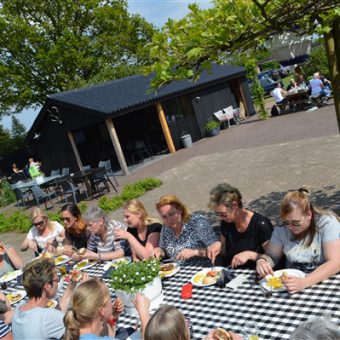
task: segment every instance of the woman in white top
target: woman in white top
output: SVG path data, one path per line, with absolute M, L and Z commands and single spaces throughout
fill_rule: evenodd
M 65 236 L 65 231 L 63 226 L 59 222 L 55 221 L 50 221 L 47 215 L 42 212 L 39 207 L 35 207 L 32 211 L 30 216 L 33 226 L 29 231 L 26 237 L 21 246 L 21 250 L 24 251 L 28 249 L 32 249 L 37 256 L 45 250 L 52 250 L 56 245 L 57 238 L 59 238 L 58 241 L 62 242 Z
M 281 203 L 280 214 L 284 227 L 276 227 L 274 230 L 265 254 L 261 255 L 257 262 L 257 272 L 263 277 L 269 274 L 273 274 L 273 268 L 278 262 L 282 255 L 286 255 L 286 267 L 300 269 L 307 273 L 306 277 L 300 278 L 288 275 L 283 281 L 288 292 L 293 294 L 322 281 L 327 279 L 340 271 L 340 223 L 338 217 L 333 213 L 313 207 L 309 197 L 307 189 L 301 188 L 297 191 L 288 192 L 285 196 Z

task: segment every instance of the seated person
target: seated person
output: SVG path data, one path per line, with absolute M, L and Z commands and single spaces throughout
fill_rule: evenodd
M 290 79 L 289 83 L 287 87 L 287 91 L 294 90 L 294 89 L 298 89 L 298 85 L 295 81 L 294 79 Z
M 154 256 L 154 249 L 158 247 L 159 243 L 160 234 L 162 226 L 157 219 L 149 217 L 144 205 L 140 201 L 133 199 L 134 200 L 127 201 L 123 207 L 124 211 L 124 218 L 129 227 L 128 227 L 127 231 L 117 228 L 115 231 L 115 237 L 118 239 L 123 239 L 128 240 L 132 254 L 133 261 L 147 259 Z
M 10 326 L 6 324 L 3 320 L 0 320 L 0 339 L 5 340 L 12 340 L 13 338 L 12 332 Z
M 197 214 L 190 214 L 187 207 L 174 195 L 163 195 L 160 199 L 156 207 L 164 223 L 161 233 L 159 247 L 155 249 L 155 257 L 167 257 L 176 261 L 181 265 L 192 266 L 199 266 L 210 267 L 212 263 L 207 256 L 207 248 L 215 243 L 219 243 L 217 237 L 207 219 L 201 215 Z
M 81 212 L 76 204 L 72 203 L 68 203 L 61 208 L 60 217 L 63 223 L 65 230 L 64 249 L 64 253 L 70 257 L 75 249 L 87 248 L 88 233 L 86 228 L 86 224 L 81 215 Z
M 58 281 L 57 268 L 52 260 L 45 258 L 40 258 L 26 265 L 23 272 L 22 282 L 28 297 L 28 301 L 22 300 L 16 308 L 12 323 L 13 338 L 22 340 L 29 339 L 59 339 L 63 336 L 65 329 L 63 321 L 64 313 L 68 310 L 69 299 L 77 283 L 70 281 L 63 295 L 59 301 L 60 310 L 46 307 L 48 300 L 55 298 L 58 288 Z M 89 276 L 84 272 L 82 280 L 86 280 Z
M 122 257 L 130 251 L 128 244 L 125 240 L 117 240 L 114 235 L 115 228 L 120 228 L 126 230 L 127 228 L 123 223 L 113 220 L 109 220 L 105 213 L 98 207 L 93 206 L 88 209 L 84 215 L 84 217 L 90 237 L 87 246 L 87 252 L 83 255 L 78 255 L 79 259 L 84 258 L 95 260 L 110 260 Z
M 35 162 L 33 158 L 29 158 L 29 173 L 32 179 L 36 178 L 37 177 L 42 175 L 43 174 L 40 169 L 41 163 L 39 162 Z
M 211 190 L 210 195 L 209 207 L 214 210 L 221 220 L 221 244 L 220 248 L 208 247 L 208 254 L 213 260 L 221 250 L 223 265 L 234 268 L 238 267 L 245 268 L 255 268 L 256 261 L 266 250 L 273 230 L 273 226 L 269 219 L 256 212 L 244 208 L 242 202 L 242 196 L 239 190 L 226 183 L 221 183 Z
M 11 245 L 7 244 L 7 245 L 1 241 L 0 242 L 0 277 L 9 272 L 23 267 L 23 261 L 19 255 L 16 251 Z
M 33 250 L 37 256 L 46 250 L 53 252 L 57 244 L 57 238 L 64 239 L 65 235 L 65 231 L 63 226 L 59 222 L 55 221 L 50 221 L 47 215 L 40 210 L 42 209 L 35 207 L 32 211 L 30 216 L 33 226 L 29 231 L 26 237 L 21 246 L 21 250 L 25 251 L 29 249 Z
M 320 79 L 320 75 L 319 72 L 315 72 L 313 76 L 313 80 L 312 78 L 309 83 L 311 90 L 311 95 L 314 96 L 320 95 L 325 97 L 326 93 L 324 90 L 324 86 L 325 87 L 323 83 Z
M 11 340 L 13 339 L 12 332 L 10 326 L 14 314 L 11 306 L 9 302 L 6 298 L 4 294 L 0 291 L 0 339 L 7 340 Z
M 281 83 L 278 82 L 276 88 L 271 92 L 271 96 L 274 97 L 275 103 L 279 105 L 283 104 L 287 101 L 286 100 L 284 97 L 287 93 L 286 91 L 282 89 Z
M 324 280 L 339 272 L 340 268 L 340 223 L 338 217 L 334 214 L 330 212 L 321 210 L 313 206 L 310 200 L 308 190 L 303 187 L 297 191 L 288 192 L 282 200 L 280 208 L 280 216 L 285 226 L 275 228 L 265 255 L 261 255 L 257 262 L 257 271 L 259 275 L 263 277 L 273 273 L 273 268 L 283 254 L 286 256 L 286 268 L 295 268 L 303 271 L 309 273 L 305 278 L 300 278 L 289 276 L 283 280 L 284 285 L 289 293 L 293 294 Z
M 327 97 L 330 97 L 331 95 L 332 90 L 330 89 L 332 89 L 331 82 L 324 76 L 320 75 L 320 79 L 322 82 L 324 86 L 324 92 L 325 92 Z

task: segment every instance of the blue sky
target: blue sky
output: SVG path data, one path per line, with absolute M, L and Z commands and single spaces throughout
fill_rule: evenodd
M 176 19 L 180 19 L 188 13 L 188 5 L 195 2 L 203 9 L 213 6 L 212 5 L 210 0 L 191 0 L 187 1 L 183 0 L 128 0 L 128 8 L 130 13 L 137 13 L 156 26 L 160 28 L 165 24 L 168 18 Z M 24 125 L 28 130 L 33 123 L 39 111 L 27 110 L 16 116 Z M 9 129 L 11 126 L 11 121 L 10 117 L 4 117 L 1 122 L 4 127 Z

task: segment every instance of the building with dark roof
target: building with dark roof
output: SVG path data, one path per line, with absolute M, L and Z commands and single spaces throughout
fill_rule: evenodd
M 235 108 L 239 107 L 244 115 L 253 115 L 254 110 L 245 75 L 245 68 L 227 65 L 213 65 L 211 72 L 204 72 L 197 82 L 183 81 L 172 82 L 156 92 L 148 87 L 153 75 L 145 76 L 137 75 L 81 89 L 73 90 L 49 95 L 27 136 L 26 141 L 34 158 L 42 162 L 46 175 L 53 169 L 68 167 L 74 172 L 85 165 L 98 166 L 99 161 L 110 159 L 113 169 L 122 169 L 123 173 L 128 173 L 128 166 L 141 161 L 150 155 L 167 152 L 174 152 L 181 147 L 181 134 L 190 134 L 194 142 L 205 137 L 205 123 L 213 117 L 213 113 L 230 105 Z

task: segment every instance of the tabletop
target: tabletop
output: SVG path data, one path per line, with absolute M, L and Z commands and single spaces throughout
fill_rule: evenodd
M 12 186 L 13 189 L 21 189 L 30 188 L 37 185 L 40 186 L 51 182 L 59 178 L 61 178 L 64 176 L 62 175 L 55 175 L 57 176 L 53 176 L 43 177 L 43 181 L 39 182 L 38 182 L 35 180 L 33 180 L 25 182 L 18 182 L 13 185 Z
M 164 303 L 178 307 L 186 317 L 190 318 L 193 329 L 193 339 L 202 339 L 212 328 L 221 327 L 242 334 L 243 326 L 248 322 L 254 322 L 258 325 L 260 339 L 288 339 L 295 328 L 302 322 L 312 317 L 321 316 L 326 313 L 332 315 L 332 321 L 340 325 L 340 273 L 325 281 L 292 296 L 286 292 L 276 292 L 270 299 L 264 296 L 255 280 L 255 272 L 251 270 L 235 270 L 235 275 L 246 274 L 247 280 L 240 286 L 234 290 L 212 286 L 208 287 L 194 287 L 192 298 L 187 300 L 181 299 L 181 286 L 190 281 L 191 277 L 202 268 L 194 267 L 181 267 L 179 272 L 172 277 L 163 280 Z M 129 327 L 134 327 L 138 321 L 138 317 L 122 314 L 119 319 L 118 326 Z M 85 271 L 91 276 L 103 277 L 103 264 L 99 264 Z M 15 287 L 8 287 L 8 291 L 12 291 Z M 109 279 L 104 278 L 105 282 L 109 285 Z M 114 292 L 111 288 L 111 296 L 115 297 Z

